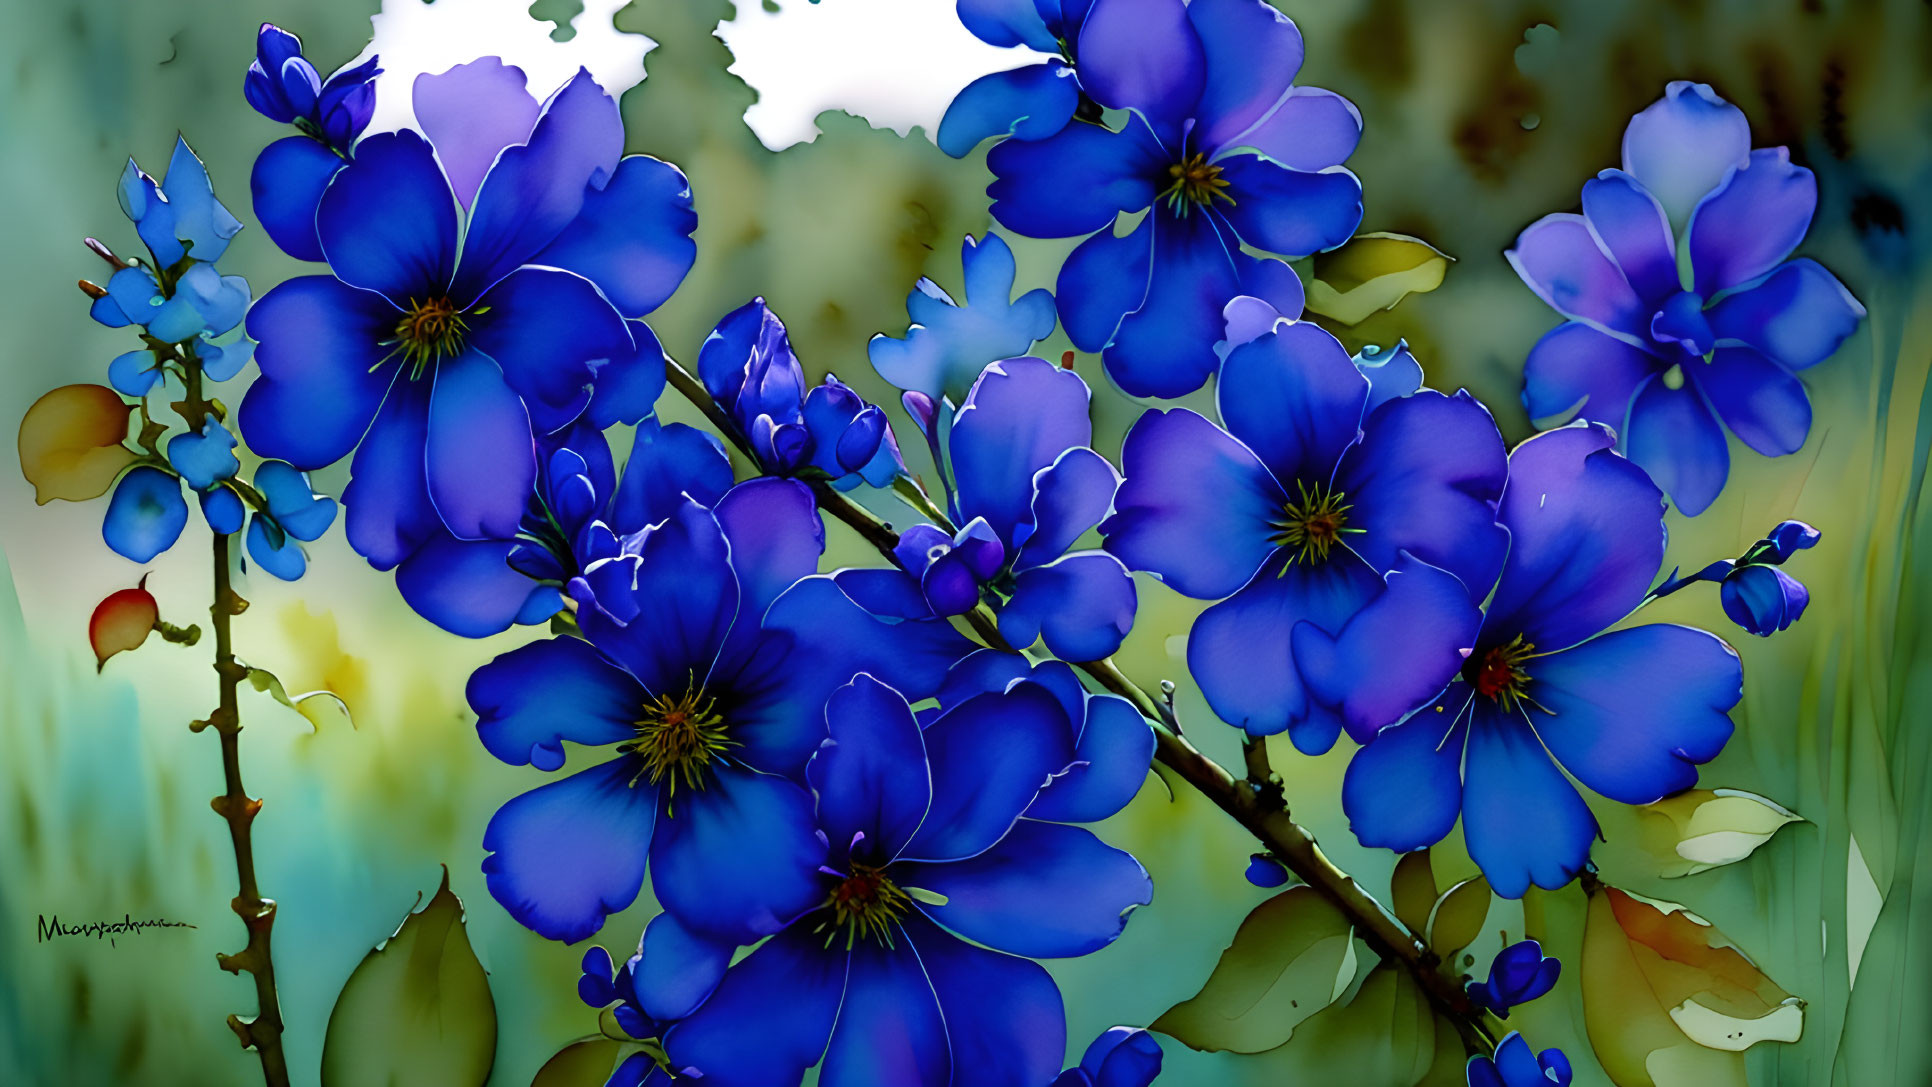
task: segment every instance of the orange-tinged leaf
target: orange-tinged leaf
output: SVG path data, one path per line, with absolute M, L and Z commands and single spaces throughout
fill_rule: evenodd
M 117 591 L 101 601 L 93 611 L 88 628 L 90 645 L 97 659 L 97 672 L 104 667 L 106 660 L 118 653 L 135 649 L 142 645 L 159 620 L 158 606 L 155 599 L 145 588 L 145 575 L 136 587 Z
M 17 441 L 22 474 L 34 487 L 39 505 L 54 499 L 82 501 L 104 494 L 121 471 L 136 459 L 136 453 L 123 445 L 132 408 L 111 388 L 87 383 L 57 387 L 37 400 L 22 419 Z

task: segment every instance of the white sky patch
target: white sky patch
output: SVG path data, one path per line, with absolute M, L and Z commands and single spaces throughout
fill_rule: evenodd
M 779 13 L 767 12 L 759 0 L 736 0 L 736 15 L 716 31 L 737 58 L 729 70 L 759 92 L 760 100 L 747 111 L 745 120 L 768 149 L 779 150 L 817 137 L 816 116 L 827 109 L 842 109 L 904 136 L 917 124 L 931 139 L 947 106 L 958 91 L 978 76 L 1027 64 L 1039 56 L 1024 48 L 998 49 L 974 38 L 958 21 L 953 0 L 785 0 Z
M 550 39 L 555 24 L 530 16 L 531 0 L 440 0 L 432 5 L 419 0 L 383 0 L 381 12 L 372 17 L 373 39 L 356 61 L 379 54 L 383 71 L 377 82 L 377 107 L 368 132 L 391 131 L 412 125 L 411 90 L 418 75 L 439 73 L 484 56 L 496 56 L 526 72 L 530 92 L 541 101 L 583 67 L 613 96 L 622 94 L 645 78 L 644 56 L 656 44 L 644 35 L 618 33 L 612 18 L 630 0 L 584 0 L 583 11 L 571 22 L 576 34 L 565 43 Z

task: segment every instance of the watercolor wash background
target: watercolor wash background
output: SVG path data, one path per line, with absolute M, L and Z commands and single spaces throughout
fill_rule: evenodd
M 1736 636 L 1747 676 L 1737 735 L 1700 784 L 1759 792 L 1805 816 L 1741 863 L 1675 881 L 1646 876 L 1633 811 L 1599 803 L 1604 878 L 1707 916 L 1807 1007 L 1803 1041 L 1755 1046 L 1740 1064 L 1753 1084 L 1920 1084 L 1932 1077 L 1932 806 L 1924 780 L 1932 745 L 1932 535 L 1924 481 L 1932 424 L 1925 391 L 1932 354 L 1932 6 L 1910 0 L 1466 0 L 1277 0 L 1308 37 L 1307 80 L 1349 96 L 1368 121 L 1353 167 L 1367 187 L 1364 228 L 1419 235 L 1458 258 L 1441 289 L 1339 332 L 1351 348 L 1407 337 L 1435 387 L 1467 386 L 1493 407 L 1508 439 L 1531 433 L 1518 399 L 1523 354 L 1554 317 L 1511 273 L 1500 252 L 1538 214 L 1573 208 L 1581 181 L 1616 162 L 1622 124 L 1675 77 L 1709 81 L 1747 113 L 1756 145 L 1784 143 L 1819 176 L 1821 208 L 1802 251 L 1831 267 L 1871 313 L 1834 360 L 1806 373 L 1817 419 L 1804 450 L 1777 461 L 1742 455 L 1717 505 L 1692 522 L 1672 514 L 1669 565 L 1737 554 L 1780 517 L 1802 517 L 1826 534 L 1793 568 L 1814 594 L 1804 621 L 1771 641 Z M 0 1068 L 10 1082 L 248 1084 L 257 1073 L 220 1022 L 253 996 L 212 962 L 237 942 L 226 831 L 205 806 L 220 778 L 214 739 L 185 729 L 213 699 L 206 652 L 156 643 L 94 676 L 83 636 L 89 608 L 138 573 L 100 544 L 98 505 L 35 505 L 11 469 L 0 477 L 0 921 Z M 624 99 L 628 149 L 674 160 L 692 177 L 700 219 L 697 268 L 653 323 L 669 351 L 689 363 L 716 317 L 761 292 L 784 318 L 805 364 L 891 403 L 864 359 L 869 334 L 904 331 L 903 297 L 921 273 L 957 288 L 959 236 L 987 228 L 983 158 L 947 161 L 913 125 L 976 73 L 1020 63 L 951 29 L 945 0 L 740 0 L 538 1 L 523 42 L 579 32 L 634 77 L 643 34 L 648 78 Z M 470 670 L 534 632 L 464 642 L 420 621 L 335 532 L 311 548 L 312 572 L 297 584 L 250 577 L 239 651 L 297 688 L 339 692 L 356 716 L 311 722 L 260 695 L 244 698 L 246 778 L 267 803 L 255 827 L 263 891 L 279 900 L 277 966 L 297 1083 L 314 1083 L 329 1006 L 352 968 L 449 869 L 499 1010 L 495 1084 L 523 1085 L 557 1046 L 596 1028 L 572 990 L 581 949 L 546 942 L 511 922 L 482 887 L 480 833 L 495 806 L 536 779 L 485 754 L 461 694 Z M 4 1 L 0 64 L 0 207 L 7 208 L 9 258 L 0 269 L 0 432 L 48 387 L 97 378 L 120 341 L 88 321 L 73 279 L 99 271 L 79 238 L 132 239 L 112 194 L 126 155 L 158 169 L 180 127 L 246 223 L 248 167 L 274 131 L 239 94 L 261 19 L 299 31 L 319 64 L 345 61 L 369 39 L 371 0 L 119 0 L 97 4 Z M 1147 864 L 1157 892 L 1113 948 L 1050 965 L 1067 998 L 1073 1053 L 1108 1024 L 1145 1023 L 1198 988 L 1242 917 L 1265 896 L 1240 878 L 1251 843 L 1205 801 L 1150 779 L 1133 806 L 1097 829 Z M 1566 963 L 1559 989 L 1511 1018 L 1539 1047 L 1561 1046 L 1578 1065 L 1577 1084 L 1605 1084 L 1586 1043 L 1577 979 L 1584 896 L 1576 886 L 1493 907 L 1477 959 L 1530 928 Z M 1199 606 L 1143 578 L 1140 616 L 1119 663 L 1142 682 L 1175 678 L 1190 737 L 1224 763 L 1237 759 L 1236 733 L 1213 722 L 1184 674 L 1184 631 Z M 1384 893 L 1394 857 L 1355 845 L 1338 806 L 1348 744 L 1320 759 L 1276 749 L 1297 815 L 1372 892 Z M 1263 1057 L 1198 1054 L 1170 1042 L 1165 1084 L 1353 1082 L 1352 1052 L 1289 1046 Z M 169 619 L 194 622 L 207 596 L 203 553 L 185 546 L 160 559 L 150 583 Z M 119 940 L 33 942 L 37 915 L 70 920 L 153 915 L 199 925 Z M 262 291 L 298 269 L 250 228 L 223 264 Z M 1044 286 L 1072 243 L 1015 240 L 1022 289 Z M 1650 616 L 1726 630 L 1714 591 L 1679 594 Z M 648 893 L 596 937 L 621 960 L 655 907 Z M 1096 444 L 1111 455 L 1137 408 L 1104 393 Z M 516 14 L 513 0 L 439 0 L 430 15 Z M 817 138 L 771 154 L 743 118 L 781 147 L 806 134 L 817 106 L 861 108 L 886 128 L 835 111 L 816 118 Z M 829 564 L 874 562 L 860 540 L 831 525 Z M 1473 874 L 1455 835 L 1435 851 L 1440 876 Z M 319 489 L 340 493 L 341 467 L 317 474 Z M 390 0 L 400 16 L 425 17 L 419 0 Z M 667 394 L 664 415 L 695 421 Z

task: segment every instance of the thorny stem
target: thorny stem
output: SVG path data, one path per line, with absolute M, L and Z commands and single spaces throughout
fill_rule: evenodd
M 1239 780 L 1183 737 L 1171 706 L 1134 683 L 1109 659 L 1075 664 L 1107 691 L 1125 698 L 1156 726 L 1156 758 L 1240 824 L 1280 862 L 1350 919 L 1357 933 L 1384 959 L 1396 961 L 1409 971 L 1432 1005 L 1455 1026 L 1468 1053 L 1493 1053 L 1496 1043 L 1479 1009 L 1474 1007 L 1458 984 L 1439 970 L 1440 959 L 1421 939 L 1324 855 L 1312 834 L 1291 818 L 1279 780 L 1272 773 L 1263 739 L 1244 737 L 1247 780 Z M 898 534 L 870 512 L 822 482 L 811 485 L 820 508 L 848 526 L 890 560 Z M 676 361 L 666 359 L 669 382 L 739 448 L 750 453 L 744 436 L 698 381 Z M 963 617 L 988 646 L 1011 651 L 990 611 L 982 605 Z

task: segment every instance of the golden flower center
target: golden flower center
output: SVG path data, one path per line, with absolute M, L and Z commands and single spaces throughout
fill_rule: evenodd
M 438 296 L 413 301 L 395 328 L 394 344 L 410 363 L 413 376 L 419 376 L 429 366 L 462 350 L 468 329 L 455 303 L 447 297 Z
M 645 705 L 641 717 L 633 723 L 637 738 L 624 746 L 638 755 L 643 765 L 637 778 L 647 778 L 653 784 L 663 783 L 673 796 L 680 784 L 688 788 L 702 788 L 705 769 L 737 743 L 729 738 L 726 720 L 715 708 L 715 698 L 706 694 L 702 687 L 694 685 L 677 696 L 657 696 Z
M 1340 544 L 1344 534 L 1359 533 L 1364 529 L 1348 527 L 1346 515 L 1353 505 L 1344 501 L 1345 496 L 1320 485 L 1311 486 L 1297 481 L 1298 497 L 1285 505 L 1279 518 L 1273 523 L 1276 531 L 1269 542 L 1291 550 L 1290 561 L 1313 565 L 1327 561 L 1333 548 Z
M 1535 654 L 1534 647 L 1519 634 L 1506 644 L 1493 647 L 1471 657 L 1464 667 L 1464 677 L 1478 693 L 1497 703 L 1506 710 L 1513 709 L 1518 701 L 1531 701 L 1526 694 L 1530 678 L 1522 665 Z
M 1189 204 L 1207 206 L 1217 199 L 1226 200 L 1231 206 L 1235 201 L 1226 190 L 1230 183 L 1222 175 L 1221 167 L 1207 161 L 1205 154 L 1197 153 L 1182 161 L 1168 166 L 1170 185 L 1161 195 L 1169 200 L 1171 210 L 1184 214 Z
M 879 869 L 855 862 L 850 865 L 852 871 L 831 892 L 826 903 L 833 913 L 827 938 L 827 947 L 840 931 L 844 931 L 848 950 L 862 937 L 885 946 L 892 946 L 891 928 L 907 913 L 912 898 Z

